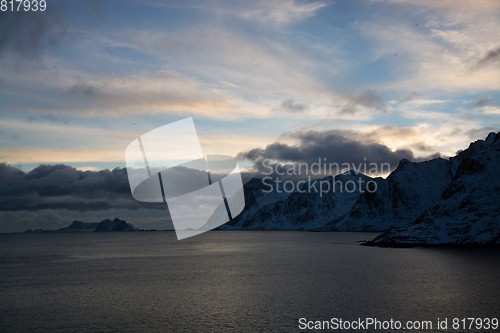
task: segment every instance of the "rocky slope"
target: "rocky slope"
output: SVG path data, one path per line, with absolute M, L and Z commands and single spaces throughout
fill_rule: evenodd
M 433 206 L 424 211 L 409 228 L 382 234 L 366 245 L 400 246 L 420 244 L 425 245 L 441 245 L 445 244 L 462 245 L 500 245 L 500 133 L 491 133 L 485 140 L 480 140 L 471 144 L 469 148 L 450 160 L 452 166 L 456 166 L 456 171 L 453 179 Z

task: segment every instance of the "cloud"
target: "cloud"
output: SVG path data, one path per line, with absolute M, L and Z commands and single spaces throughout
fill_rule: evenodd
M 286 26 L 301 22 L 315 15 L 317 11 L 329 5 L 327 1 L 293 0 L 274 0 L 270 1 L 266 0 L 219 0 L 191 2 L 189 1 L 174 1 L 148 1 L 143 4 L 157 7 L 172 8 L 181 8 L 187 10 L 194 9 L 202 11 L 204 14 L 209 13 L 215 14 L 221 16 L 235 17 L 249 21 L 265 25 L 280 26 Z
M 167 204 L 161 203 L 139 202 L 132 197 L 126 168 L 116 168 L 112 170 L 107 169 L 98 171 L 82 170 L 63 164 L 53 165 L 41 165 L 26 173 L 19 169 L 4 163 L 0 163 L 0 211 L 66 210 L 79 212 L 119 210 L 133 210 L 144 209 L 164 211 L 169 217 Z M 208 180 L 206 172 L 195 169 L 178 166 L 168 169 L 168 174 L 164 180 L 164 185 L 169 187 L 168 193 L 182 192 L 186 188 L 175 188 L 178 184 L 175 179 L 198 179 Z M 217 179 L 223 176 L 211 173 L 212 179 Z M 195 189 L 198 184 L 189 184 Z M 174 178 L 173 182 L 165 181 Z
M 68 24 L 57 8 L 56 4 L 53 5 L 55 10 L 37 11 L 15 11 L 2 14 L 2 20 L 0 20 L 0 31 L 3 31 L 0 35 L 0 57 L 5 56 L 6 53 L 13 53 L 17 57 L 33 60 L 39 58 L 43 51 L 48 47 L 53 46 L 59 43 L 65 38 L 68 28 Z
M 385 2 L 395 4 L 409 4 L 421 7 L 426 7 L 430 8 L 443 9 L 475 11 L 487 11 L 498 10 L 500 6 L 497 0 L 479 0 L 472 3 L 467 0 L 369 0 L 372 2 Z
M 467 105 L 468 108 L 479 108 L 483 107 L 492 103 L 492 98 L 490 97 L 486 97 L 481 99 L 480 99 Z
M 55 116 L 51 114 L 46 114 L 48 115 L 39 115 L 38 117 L 31 115 L 29 115 L 25 121 L 25 122 L 30 124 L 40 119 L 37 118 L 41 118 L 43 120 L 45 120 L 52 123 L 60 122 L 64 124 L 68 124 L 68 121 L 66 120 L 62 120 Z
M 318 10 L 328 5 L 323 2 L 298 2 L 294 0 L 275 0 L 273 1 L 259 0 L 255 1 L 247 2 L 248 6 L 235 8 L 231 11 L 219 9 L 220 11 L 237 16 L 246 20 L 253 21 L 263 24 L 269 24 L 279 26 L 288 25 L 301 22 L 302 21 L 313 16 Z
M 192 28 L 173 32 L 135 30 L 124 32 L 108 32 L 91 40 L 80 40 L 77 46 L 85 47 L 87 42 L 97 49 L 83 51 L 89 61 L 99 62 L 101 67 L 123 65 L 115 57 L 101 51 L 100 47 L 107 44 L 122 44 L 145 52 L 161 60 L 161 65 L 150 61 L 151 71 L 130 71 L 130 59 L 127 64 L 128 71 L 120 74 L 111 74 L 66 67 L 67 63 L 54 63 L 57 69 L 29 71 L 20 73 L 5 65 L 5 106 L 32 113 L 61 113 L 85 117 L 169 113 L 198 115 L 216 118 L 265 118 L 276 102 L 275 94 L 307 96 L 316 100 L 323 90 L 326 95 L 327 89 L 315 78 L 313 73 L 329 64 L 325 61 L 300 52 L 292 47 L 278 42 L 254 39 L 250 36 L 218 28 L 209 27 L 202 30 Z M 20 106 L 17 94 L 22 90 L 26 100 Z M 169 64 L 167 68 L 163 67 L 164 60 Z M 145 65 L 139 62 L 138 67 Z
M 115 166 L 123 165 L 123 148 L 135 138 L 142 134 L 139 129 L 131 128 L 125 131 L 119 129 L 99 128 L 92 124 L 88 125 L 78 125 L 74 123 L 69 123 L 63 119 L 56 118 L 49 114 L 48 116 L 40 115 L 28 117 L 25 121 L 6 119 L 0 125 L 0 130 L 9 136 L 15 136 L 30 144 L 17 145 L 2 139 L 4 145 L 0 151 L 0 161 L 16 164 L 21 163 L 57 163 L 80 162 L 94 162 L 99 161 L 116 162 Z
M 124 148 L 132 141 L 139 136 L 158 126 L 181 118 L 158 119 L 154 124 L 143 124 L 141 118 L 124 121 L 125 127 L 96 126 L 92 123 L 84 124 L 73 121 L 65 124 L 63 118 L 55 123 L 48 118 L 36 115 L 26 120 L 14 120 L 6 119 L 0 123 L 0 142 L 4 145 L 0 151 L 0 161 L 12 164 L 22 164 L 61 163 L 72 164 L 78 161 L 80 166 L 90 166 L 102 161 L 106 167 L 124 166 Z M 226 131 L 214 133 L 200 127 L 197 132 L 205 154 L 212 155 L 224 154 L 234 156 L 240 151 L 269 143 L 276 137 L 274 133 L 261 133 L 258 137 L 252 132 L 247 133 L 240 131 L 231 133 Z M 132 124 L 138 121 L 137 126 Z
M 419 93 L 414 91 L 414 92 L 409 93 L 406 97 L 399 102 L 401 104 L 403 104 L 411 101 L 415 99 L 421 95 Z
M 193 25 L 178 29 L 141 29 L 134 25 L 126 29 L 107 27 L 98 32 L 86 27 L 78 30 L 71 26 L 64 44 L 65 49 L 79 56 L 69 59 L 63 54 L 52 53 L 44 58 L 46 67 L 20 71 L 14 70 L 9 63 L 0 63 L 5 109 L 34 114 L 49 113 L 80 117 L 125 117 L 133 115 L 173 114 L 198 115 L 204 117 L 230 119 L 267 118 L 270 111 L 283 96 L 300 96 L 300 103 L 312 101 L 325 100 L 331 96 L 331 90 L 325 82 L 317 77 L 316 73 L 334 73 L 338 66 L 333 66 L 337 54 L 329 53 L 327 57 L 308 50 L 321 46 L 318 42 L 301 37 L 299 41 L 284 39 L 263 38 L 237 29 L 202 24 L 202 26 Z M 19 103 L 21 90 L 23 103 Z M 145 57 L 153 60 L 144 61 Z
M 500 115 L 500 107 L 488 106 L 487 106 L 483 108 L 482 113 L 482 114 L 487 115 Z
M 286 112 L 293 113 L 304 113 L 310 110 L 310 108 L 308 105 L 296 103 L 294 99 L 286 99 L 281 103 L 281 107 L 279 110 Z
M 219 27 L 208 26 L 200 29 L 188 28 L 173 32 L 165 31 L 155 31 L 133 30 L 113 37 L 132 46 L 153 52 L 159 57 L 166 57 L 169 63 L 180 72 L 195 72 L 198 77 L 208 78 L 212 81 L 222 81 L 229 82 L 240 88 L 261 93 L 285 93 L 289 95 L 315 93 L 322 90 L 326 91 L 322 82 L 314 74 L 319 71 L 326 71 L 333 72 L 337 69 L 330 64 L 334 60 L 331 54 L 329 59 L 324 59 L 319 55 L 298 48 L 296 43 L 281 39 L 277 40 L 255 36 L 232 29 L 226 29 Z M 312 48 L 316 45 L 304 42 L 308 48 Z
M 383 113 L 387 113 L 388 110 L 381 95 L 375 91 L 371 90 L 367 90 L 358 94 L 350 95 L 345 95 L 345 98 L 349 101 L 339 111 L 340 114 L 355 114 L 360 111 L 359 106 L 364 107 L 377 112 Z
M 475 141 L 477 140 L 486 138 L 489 134 L 489 133 L 493 132 L 497 133 L 499 130 L 499 128 L 491 127 L 487 127 L 475 128 L 467 131 L 466 133 L 467 137 L 470 141 Z
M 432 147 L 427 145 L 425 142 L 421 141 L 421 142 L 416 143 L 412 145 L 414 147 L 421 151 L 430 152 L 434 152 L 435 149 Z M 437 153 L 437 157 L 441 156 L 439 155 L 441 154 Z
M 310 165 L 313 163 L 318 163 L 319 158 L 328 163 L 336 163 L 340 165 L 346 163 L 353 165 L 376 163 L 379 167 L 381 163 L 389 163 L 391 171 L 396 167 L 401 159 L 407 159 L 413 161 L 422 160 L 422 158 L 416 158 L 411 150 L 402 148 L 394 151 L 382 144 L 372 141 L 368 137 L 354 131 L 342 130 L 328 130 L 323 132 L 318 131 L 298 132 L 289 133 L 288 136 L 298 140 L 298 144 L 294 145 L 278 142 L 270 144 L 265 148 L 256 148 L 240 153 L 237 158 L 249 160 L 254 162 L 254 169 L 257 171 L 266 171 L 261 162 L 266 159 L 276 162 L 287 163 L 306 163 Z
M 416 27 L 408 22 L 408 15 L 400 15 L 401 19 L 392 16 L 356 21 L 353 26 L 364 36 L 370 39 L 370 43 L 373 47 L 371 54 L 373 61 L 388 60 L 392 55 L 393 70 L 392 68 L 393 79 L 380 83 L 380 89 L 428 92 L 445 91 L 475 91 L 496 89 L 500 88 L 500 67 L 491 65 L 488 71 L 475 71 L 473 75 L 465 75 L 483 59 L 487 62 L 491 61 L 498 49 L 498 34 L 500 22 L 497 18 L 500 12 L 499 1 L 479 1 L 473 5 L 468 1 L 446 1 L 388 0 L 386 1 L 374 1 L 396 5 L 401 14 L 414 15 L 418 13 L 420 20 L 426 22 Z M 393 57 L 396 49 L 399 57 Z
M 82 212 L 92 210 L 127 209 L 149 208 L 154 209 L 166 209 L 165 205 L 140 203 L 132 198 L 125 168 L 117 168 L 113 170 L 89 171 L 81 171 L 69 166 L 61 164 L 57 165 L 41 165 L 27 173 L 4 163 L 0 163 L 0 211 L 14 211 L 21 210 L 32 211 L 44 209 L 64 209 Z
M 90 27 L 89 22 L 81 19 L 86 13 L 90 13 L 90 17 L 94 17 L 101 12 L 102 0 L 94 0 L 82 2 L 68 2 L 55 0 L 50 2 L 45 11 L 26 11 L 22 8 L 2 14 L 2 20 L 0 20 L 0 58 L 4 57 L 9 54 L 15 61 L 24 60 L 39 60 L 44 51 L 61 43 L 68 36 L 71 26 L 76 26 L 83 24 Z M 78 14 L 78 19 L 75 19 L 74 14 Z
M 500 47 L 491 50 L 486 53 L 474 66 L 470 68 L 468 72 L 469 74 L 480 69 L 489 65 L 492 64 L 496 63 L 500 61 Z
M 93 85 L 85 83 L 78 83 L 73 85 L 68 88 L 68 94 L 73 94 L 86 96 L 91 97 L 93 97 L 97 95 L 97 88 Z
M 39 73 L 39 75 L 29 75 L 10 76 L 8 90 L 23 89 L 29 97 L 21 108 L 33 115 L 48 114 L 83 117 L 88 116 L 100 116 L 119 117 L 149 113 L 196 114 L 212 117 L 230 117 L 245 113 L 242 109 L 250 108 L 258 109 L 255 104 L 242 100 L 229 90 L 207 84 L 172 71 L 159 70 L 152 72 L 145 72 L 135 75 L 115 75 L 80 73 L 77 77 L 72 75 L 56 74 L 48 72 Z M 6 105 L 18 108 L 19 103 L 18 99 L 5 100 Z M 51 102 L 47 103 L 47 96 L 52 96 Z
M 0 130 L 0 139 L 2 139 L 2 141 L 6 140 L 13 141 L 17 141 L 21 139 L 20 135 L 17 133 L 13 133 L 5 132 L 4 130 Z M 1 159 L 1 155 L 0 157 Z

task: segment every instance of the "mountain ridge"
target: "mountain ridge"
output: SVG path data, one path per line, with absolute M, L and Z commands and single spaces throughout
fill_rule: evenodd
M 469 147 L 448 160 L 440 158 L 422 162 L 411 162 L 405 159 L 401 160 L 397 168 L 386 178 L 371 178 L 353 170 L 335 177 L 330 176 L 312 181 L 317 182 L 326 181 L 332 184 L 334 180 L 344 181 L 362 178 L 376 183 L 377 191 L 359 191 L 348 196 L 335 192 L 320 196 L 317 192 L 301 193 L 297 190 L 287 194 L 278 193 L 279 189 L 274 188 L 268 193 L 263 193 L 264 183 L 262 179 L 254 178 L 245 183 L 245 194 L 246 206 L 242 213 L 231 221 L 216 229 L 223 230 L 298 230 L 321 231 L 380 231 L 386 232 L 365 245 L 392 246 L 418 244 L 499 244 L 500 235 L 498 222 L 500 218 L 500 177 L 496 171 L 500 169 L 499 158 L 500 134 L 491 132 L 486 139 L 470 143 Z M 438 237 L 429 230 L 434 223 L 443 224 L 443 209 L 451 220 L 461 220 L 451 229 L 470 230 L 463 239 L 449 230 L 446 237 Z M 469 217 L 469 222 L 462 222 L 465 206 L 474 217 Z M 454 209 L 438 208 L 448 205 Z M 306 182 L 301 189 L 310 185 Z
M 471 144 L 468 149 L 458 154 L 460 162 L 457 166 L 453 180 L 446 188 L 433 206 L 426 210 L 407 229 L 385 232 L 364 245 L 389 246 L 406 246 L 415 245 L 434 246 L 438 245 L 489 246 L 500 246 L 500 173 L 500 132 L 496 134 L 490 133 L 486 139 L 477 141 Z

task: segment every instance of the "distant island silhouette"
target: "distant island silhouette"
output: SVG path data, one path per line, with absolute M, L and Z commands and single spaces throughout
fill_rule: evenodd
M 22 233 L 63 233 L 86 232 L 101 232 L 124 231 L 141 231 L 125 221 L 118 218 L 113 219 L 115 220 L 106 219 L 99 222 L 83 222 L 75 220 L 72 224 L 67 227 L 54 230 L 34 229 L 36 230 L 28 229 Z

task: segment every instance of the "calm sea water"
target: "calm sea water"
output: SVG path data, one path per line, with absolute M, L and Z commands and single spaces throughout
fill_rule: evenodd
M 299 331 L 299 319 L 326 320 L 341 318 L 350 321 L 368 317 L 384 320 L 435 320 L 439 318 L 500 317 L 500 251 L 493 249 L 418 248 L 403 249 L 362 247 L 356 241 L 374 238 L 374 233 L 342 233 L 213 231 L 178 242 L 173 232 L 99 233 L 71 234 L 0 234 L 0 330 L 7 332 L 286 332 Z

